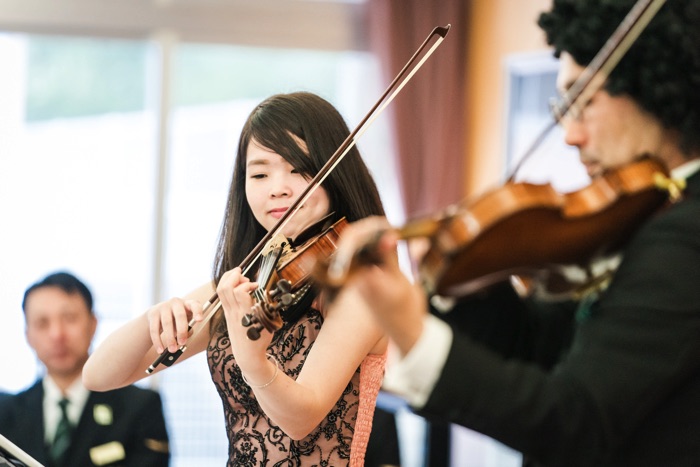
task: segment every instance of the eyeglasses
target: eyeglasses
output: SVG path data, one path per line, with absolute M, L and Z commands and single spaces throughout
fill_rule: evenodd
M 555 121 L 561 124 L 571 121 L 579 123 L 583 121 L 584 111 L 591 103 L 591 98 L 582 105 L 577 102 L 571 103 L 564 97 L 551 97 L 548 103 L 549 110 Z

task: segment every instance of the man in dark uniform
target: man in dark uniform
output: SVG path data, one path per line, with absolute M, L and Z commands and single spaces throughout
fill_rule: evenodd
M 53 467 L 104 465 L 135 466 L 167 466 L 169 462 L 168 436 L 160 397 L 157 392 L 132 386 L 101 393 L 88 391 L 82 384 L 81 375 L 97 325 L 91 292 L 79 279 L 69 273 L 59 272 L 48 276 L 26 290 L 22 304 L 25 315 L 27 340 L 46 369 L 45 375 L 29 388 L 17 394 L 0 399 L 0 433 L 42 464 Z

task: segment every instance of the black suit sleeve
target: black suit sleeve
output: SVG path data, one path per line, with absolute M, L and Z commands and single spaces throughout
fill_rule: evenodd
M 133 450 L 127 457 L 127 465 L 135 467 L 142 466 L 165 467 L 169 465 L 169 453 L 168 436 L 162 401 L 158 392 L 143 389 L 143 409 L 133 422 L 134 437 Z
M 544 368 L 551 368 L 556 362 L 560 354 L 568 349 L 572 337 L 574 322 L 574 315 L 577 304 L 571 301 L 534 302 L 520 297 L 507 282 L 491 288 L 479 294 L 468 297 L 458 302 L 449 313 L 441 313 L 431 308 L 432 313 L 447 322 L 456 332 L 469 336 L 473 341 L 483 344 L 503 358 L 513 358 L 524 361 L 536 363 Z

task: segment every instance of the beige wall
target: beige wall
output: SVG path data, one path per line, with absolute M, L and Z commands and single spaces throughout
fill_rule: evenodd
M 503 114 L 505 91 L 503 63 L 508 54 L 547 49 L 544 35 L 536 24 L 540 12 L 549 8 L 551 0 L 473 0 L 469 24 L 467 58 L 467 93 L 465 97 L 467 112 L 465 188 L 465 196 L 477 194 L 499 182 L 501 171 L 501 156 L 504 150 L 505 118 Z

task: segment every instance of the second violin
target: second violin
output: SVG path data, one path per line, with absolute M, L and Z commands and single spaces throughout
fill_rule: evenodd
M 429 247 L 419 264 L 419 276 L 428 292 L 451 297 L 460 297 L 471 294 L 516 275 L 535 279 L 566 265 L 587 266 L 594 258 L 617 251 L 639 225 L 669 199 L 669 184 L 665 166 L 653 158 L 645 158 L 633 163 L 608 171 L 581 190 L 564 194 L 557 192 L 550 184 L 509 183 L 480 197 L 451 206 L 435 217 L 414 220 L 396 230 L 403 239 L 422 237 L 429 239 Z M 349 264 L 334 264 L 334 271 L 342 271 L 330 277 L 322 271 L 318 272 L 320 281 L 333 288 L 339 287 L 361 258 L 371 258 L 371 245 L 365 245 Z

